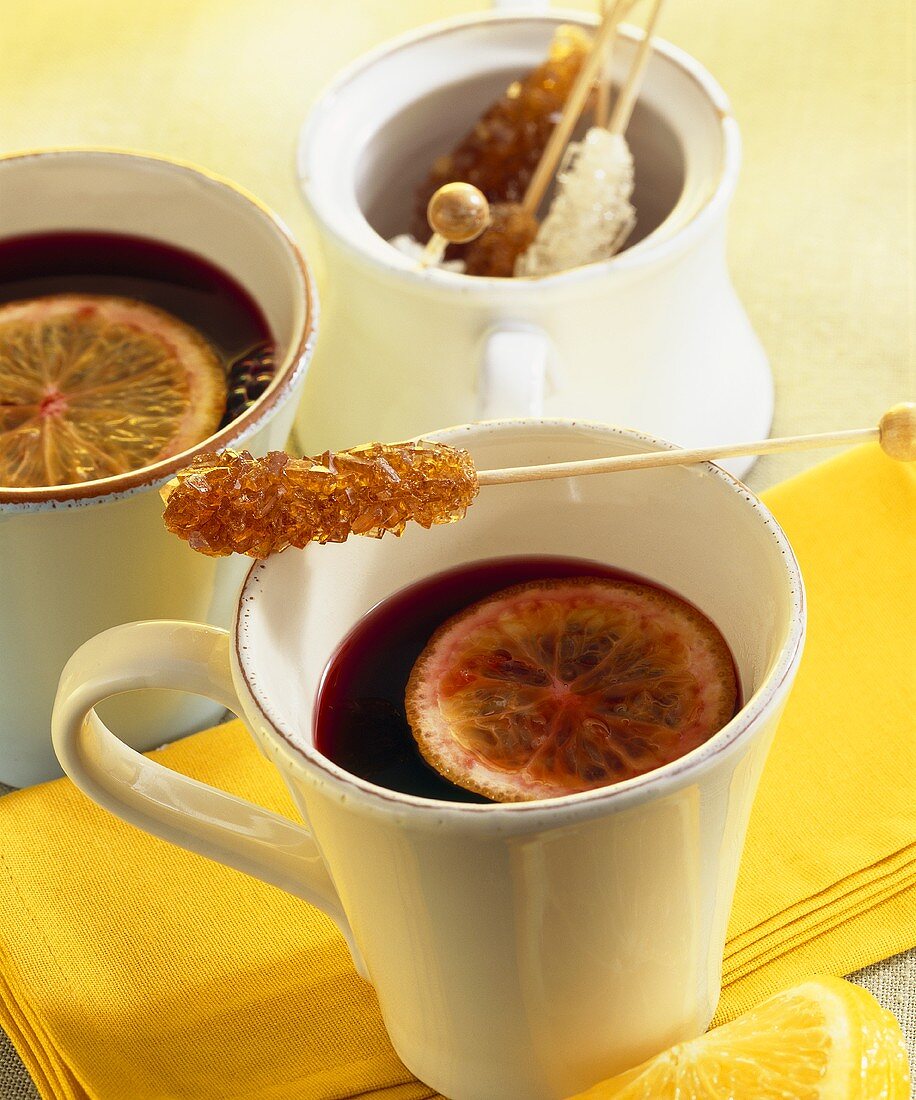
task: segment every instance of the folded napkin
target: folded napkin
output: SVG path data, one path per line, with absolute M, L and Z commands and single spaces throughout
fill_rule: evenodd
M 770 490 L 763 497 L 786 532 L 799 560 L 808 598 L 808 634 L 800 671 L 770 754 L 755 803 L 741 867 L 724 960 L 723 994 L 715 1024 L 733 1018 L 772 992 L 814 972 L 842 975 L 916 945 L 916 504 L 916 466 L 891 461 L 874 445 L 851 450 Z
M 64 779 L 0 799 L 0 1018 L 44 1097 L 58 1100 L 326 1100 L 358 1096 L 410 1100 L 434 1096 L 403 1069 L 386 1039 L 372 990 L 355 975 L 341 939 L 325 916 L 282 892 L 152 838 L 101 811 Z M 810 635 L 796 686 L 765 772 L 748 837 L 726 952 L 724 988 L 717 1021 L 729 1019 L 772 991 L 815 971 L 842 974 L 916 945 L 916 736 L 916 688 L 912 636 L 916 598 L 916 470 L 886 460 L 876 447 L 864 447 L 809 471 L 767 494 L 798 554 L 809 591 Z M 152 755 L 169 766 L 286 814 L 294 813 L 284 787 L 237 722 L 187 739 Z

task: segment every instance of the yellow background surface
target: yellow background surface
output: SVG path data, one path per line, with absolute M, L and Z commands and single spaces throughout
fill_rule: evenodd
M 866 425 L 894 400 L 916 393 L 916 66 L 913 0 L 886 0 L 865 6 L 853 0 L 669 0 L 658 31 L 706 63 L 728 92 L 744 135 L 745 162 L 731 221 L 730 260 L 737 286 L 772 361 L 777 384 L 776 433 Z M 305 0 L 3 0 L 0 24 L 0 152 L 55 145 L 107 144 L 183 157 L 237 180 L 276 209 L 299 237 L 323 280 L 315 240 L 298 194 L 293 166 L 298 127 L 317 91 L 347 62 L 386 38 L 430 20 L 486 7 L 463 0 L 351 0 L 347 3 Z M 748 480 L 760 488 L 815 461 L 810 455 L 764 459 Z

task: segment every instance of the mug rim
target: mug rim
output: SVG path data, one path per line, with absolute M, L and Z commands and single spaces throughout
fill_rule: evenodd
M 316 340 L 318 323 L 318 300 L 310 269 L 291 231 L 277 214 L 248 190 L 226 177 L 180 158 L 128 149 L 99 146 L 61 146 L 0 154 L 0 172 L 8 162 L 57 157 L 68 157 L 152 163 L 180 174 L 203 178 L 208 183 L 231 193 L 232 197 L 254 208 L 285 250 L 290 262 L 289 274 L 296 285 L 294 291 L 304 304 L 302 316 L 294 322 L 294 337 L 276 372 L 274 382 L 257 401 L 238 418 L 198 444 L 164 460 L 120 474 L 85 482 L 61 485 L 16 488 L 0 486 L 0 513 L 38 511 L 62 505 L 86 506 L 129 497 L 141 491 L 161 486 L 198 454 L 234 446 L 255 433 L 269 414 L 287 399 L 309 365 Z M 4 241 L 14 237 L 0 234 Z
M 654 35 L 650 52 L 669 62 L 697 85 L 717 115 L 722 139 L 722 161 L 713 187 L 696 211 L 669 236 L 658 238 L 673 211 L 644 239 L 609 259 L 542 276 L 522 276 L 509 279 L 486 276 L 470 277 L 437 267 L 419 268 L 393 247 L 391 258 L 375 254 L 346 232 L 336 220 L 323 215 L 321 202 L 315 202 L 310 165 L 313 133 L 320 115 L 329 110 L 345 86 L 385 57 L 423 41 L 477 24 L 524 22 L 570 23 L 591 28 L 600 23 L 597 14 L 571 9 L 509 12 L 495 10 L 470 13 L 422 25 L 363 53 L 336 75 L 318 94 L 300 128 L 297 159 L 297 176 L 302 196 L 315 219 L 351 257 L 378 272 L 430 290 L 460 290 L 465 294 L 487 296 L 498 290 L 509 295 L 529 292 L 532 285 L 548 290 L 567 289 L 599 278 L 637 275 L 650 264 L 685 253 L 725 209 L 735 190 L 741 161 L 741 135 L 727 95 L 711 73 L 695 57 L 667 40 Z M 639 42 L 642 36 L 632 25 L 621 23 L 620 36 Z M 363 214 L 362 221 L 375 233 Z
M 575 818 L 622 809 L 664 789 L 679 789 L 716 763 L 725 753 L 744 742 L 788 690 L 801 657 L 806 630 L 806 596 L 799 565 L 785 533 L 759 497 L 734 475 L 710 462 L 697 463 L 743 499 L 775 539 L 782 553 L 791 603 L 787 632 L 767 676 L 727 724 L 697 748 L 665 765 L 625 781 L 557 797 L 518 802 L 466 803 L 427 798 L 395 791 L 356 776 L 325 756 L 311 743 L 304 746 L 283 728 L 283 722 L 260 692 L 250 668 L 250 638 L 247 632 L 248 605 L 257 599 L 258 573 L 269 567 L 270 559 L 255 561 L 249 569 L 236 604 L 230 642 L 233 677 L 243 702 L 244 717 L 250 705 L 260 722 L 256 729 L 269 732 L 271 744 L 294 769 L 303 769 L 313 778 L 333 789 L 337 795 L 376 812 L 410 814 L 413 822 L 447 819 L 450 823 L 467 822 L 473 827 L 539 821 L 545 812 L 555 824 L 564 817 Z M 649 449 L 674 450 L 676 445 L 645 433 L 591 421 L 556 418 L 509 418 L 452 426 L 422 436 L 457 445 L 463 432 L 474 431 L 477 437 L 529 429 L 577 429 L 603 436 L 611 435 L 650 445 Z

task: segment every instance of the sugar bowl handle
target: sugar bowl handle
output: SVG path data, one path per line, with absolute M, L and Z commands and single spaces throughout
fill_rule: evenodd
M 87 641 L 72 657 L 62 673 L 52 717 L 52 738 L 59 761 L 73 782 L 99 805 L 134 825 L 179 846 L 221 862 L 296 895 L 328 913 L 346 937 L 358 969 L 363 971 L 339 898 L 311 834 L 305 827 L 232 795 L 175 772 L 138 753 L 116 737 L 99 718 L 94 707 L 111 696 L 142 688 L 170 688 L 207 696 L 239 715 L 242 709 L 231 678 L 228 632 L 212 627 L 181 621 L 149 621 L 114 627 Z
M 535 326 L 518 323 L 498 325 L 485 335 L 478 380 L 478 403 L 477 418 L 482 420 L 542 416 L 545 395 L 556 380 L 552 377 L 554 353 L 550 340 L 543 330 Z

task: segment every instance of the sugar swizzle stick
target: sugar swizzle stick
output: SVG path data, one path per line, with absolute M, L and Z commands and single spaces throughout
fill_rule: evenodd
M 577 25 L 561 24 L 555 29 L 546 58 L 531 71 L 512 81 L 497 100 L 490 104 L 452 150 L 437 157 L 416 193 L 414 229 L 418 240 L 427 239 L 428 201 L 442 185 L 458 180 L 475 184 L 492 203 L 516 202 L 521 200 L 588 51 L 592 38 Z
M 380 538 L 385 532 L 401 535 L 410 519 L 426 528 L 462 520 L 481 487 L 687 464 L 747 455 L 822 448 L 877 441 L 888 456 L 899 461 L 916 461 L 916 404 L 898 404 L 886 412 L 877 427 L 693 449 L 669 449 L 603 458 L 478 472 L 468 451 L 425 440 L 389 445 L 376 443 L 311 458 L 294 458 L 283 452 L 272 452 L 263 458 L 254 458 L 247 452 L 204 453 L 162 488 L 165 526 L 200 552 L 214 557 L 237 553 L 257 558 L 310 543 L 344 542 L 351 534 Z
M 400 536 L 409 519 L 425 527 L 461 520 L 478 491 L 477 473 L 468 452 L 441 444 L 422 441 L 393 445 L 369 444 L 350 450 L 297 459 L 283 452 L 272 452 L 262 459 L 231 451 L 201 455 L 160 490 L 166 505 L 164 517 L 168 530 L 189 542 L 192 548 L 211 557 L 238 553 L 261 559 L 291 546 L 302 548 L 309 543 L 344 542 L 352 533 L 380 538 L 386 531 Z
M 465 254 L 465 274 L 498 277 L 512 277 L 517 259 L 528 249 L 537 236 L 539 226 L 537 211 L 554 175 L 578 120 L 585 107 L 615 34 L 617 25 L 629 9 L 633 0 L 617 0 L 612 8 L 606 12 L 598 28 L 591 46 L 566 100 L 562 113 L 553 130 L 520 202 L 494 203 L 491 208 L 489 228 L 474 241 Z

